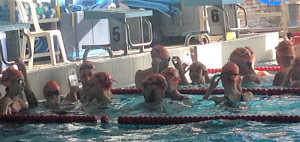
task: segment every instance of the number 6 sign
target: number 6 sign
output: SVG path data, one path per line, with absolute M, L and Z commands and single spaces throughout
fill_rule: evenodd
M 208 18 L 209 25 L 210 29 L 210 35 L 218 35 L 226 33 L 227 29 L 226 30 L 227 24 L 230 24 L 230 27 L 236 27 L 235 23 L 232 21 L 236 21 L 235 12 L 231 5 L 224 5 L 224 8 L 227 13 L 228 13 L 229 19 L 229 23 L 224 23 L 225 14 L 223 10 L 216 6 L 211 6 L 207 8 Z

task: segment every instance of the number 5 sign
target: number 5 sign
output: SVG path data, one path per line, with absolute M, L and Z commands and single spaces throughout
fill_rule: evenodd
M 117 20 L 113 19 L 109 19 L 110 35 L 110 41 L 111 49 L 115 51 L 118 50 L 122 50 L 127 46 L 125 38 L 125 31 L 124 24 L 121 23 Z

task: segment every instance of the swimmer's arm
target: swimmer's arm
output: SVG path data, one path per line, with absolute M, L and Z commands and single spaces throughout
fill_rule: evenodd
M 26 104 L 26 100 L 25 100 L 22 98 L 23 99 L 19 98 L 18 97 L 18 101 L 21 107 L 24 108 L 28 108 L 28 105 Z
M 184 72 L 181 68 L 181 70 L 179 70 L 179 74 L 181 79 L 179 84 L 182 85 L 188 85 L 189 84 L 184 74 Z
M 212 94 L 212 93 L 214 89 L 214 88 L 210 86 L 205 92 L 203 99 L 207 100 L 208 99 L 210 94 Z
M 257 76 L 261 77 L 268 76 L 273 76 L 273 75 L 266 71 L 264 71 L 254 70 L 257 75 Z
M 290 81 L 292 73 L 292 71 L 290 71 L 285 78 L 283 84 L 284 87 L 287 87 L 290 83 L 292 81 Z
M 0 100 L 0 114 L 7 114 L 9 113 L 8 109 L 10 105 L 11 106 L 13 103 L 13 102 L 10 98 L 4 97 Z
M 181 79 L 179 84 L 182 85 L 187 85 L 189 84 L 185 76 L 186 70 L 185 72 L 182 66 L 182 63 L 179 57 L 177 56 L 173 56 L 172 58 L 172 62 L 174 66 L 178 71 L 180 76 L 180 80 Z
M 243 82 L 253 82 L 258 84 L 262 83 L 261 82 L 257 75 L 255 74 L 246 74 L 248 75 L 244 75 L 243 78 Z
M 205 83 L 209 83 L 210 81 L 210 77 L 209 79 L 208 73 L 205 73 L 204 75 L 205 79 Z
M 283 85 L 285 80 L 286 74 L 283 72 L 281 71 L 276 73 L 274 78 L 273 81 L 273 86 L 279 86 Z
M 152 64 L 151 62 L 153 73 L 156 74 L 154 73 L 159 73 L 159 65 L 161 61 L 162 60 L 158 58 L 154 58 L 153 60 L 152 58 Z
M 220 79 L 219 77 L 221 76 L 218 74 L 217 74 L 213 76 L 211 80 L 209 88 L 207 89 L 204 95 L 203 99 L 207 100 L 208 99 L 210 94 L 212 94 L 213 91 L 216 87 L 217 86 Z M 218 78 L 217 80 L 215 79 Z
M 37 106 L 38 106 L 38 102 L 34 94 L 31 89 L 30 83 L 28 77 L 26 68 L 22 60 L 20 58 L 17 60 L 16 61 L 18 68 L 22 73 L 24 77 L 25 84 L 24 91 L 26 98 L 28 102 L 29 108 L 33 108 Z
M 135 75 L 135 87 L 137 88 L 141 88 L 142 87 L 141 74 L 142 71 L 140 70 L 138 70 Z
M 68 93 L 65 99 L 69 101 L 74 102 L 80 99 L 78 98 L 79 96 L 78 97 L 79 91 L 79 86 L 71 86 L 69 94 Z
M 135 75 L 135 84 L 136 88 L 142 88 L 142 83 L 145 78 L 149 75 L 154 74 L 153 70 L 150 68 L 151 69 L 142 70 L 138 70 Z
M 166 94 L 168 99 L 169 98 L 172 100 L 189 100 L 190 98 L 181 94 L 177 89 L 174 93 L 174 95 Z
M 28 104 L 28 108 L 33 108 L 38 106 L 38 102 L 33 92 L 26 87 L 25 88 L 24 90 L 25 94 Z

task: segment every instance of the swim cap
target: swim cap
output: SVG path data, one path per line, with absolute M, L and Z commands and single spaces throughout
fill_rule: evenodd
M 105 91 L 109 91 L 111 89 L 113 80 L 113 76 L 110 74 L 106 72 L 98 72 L 94 74 L 90 77 L 92 78 L 90 79 L 93 84 L 97 87 L 104 90 Z
M 1 80 L 1 82 L 4 86 L 8 86 L 7 87 L 12 85 L 12 80 L 19 79 L 24 79 L 22 72 L 18 70 L 13 68 L 14 67 L 9 67 L 4 71 L 3 72 Z
M 233 62 L 241 61 L 246 62 L 252 62 L 253 56 L 252 57 L 253 51 L 248 47 L 238 47 L 240 48 L 236 48 L 230 55 L 230 61 Z
M 44 96 L 48 91 L 53 91 L 57 90 L 60 91 L 61 89 L 59 85 L 56 81 L 52 80 L 49 80 L 49 82 L 48 80 L 44 86 L 43 91 Z
M 230 81 L 228 82 L 232 83 L 234 81 L 232 75 L 238 75 L 239 73 L 239 68 L 236 64 L 232 62 L 229 62 L 225 64 L 222 68 L 221 75 L 221 79 L 223 83 L 226 82 Z
M 152 60 L 154 58 L 169 58 L 169 56 L 170 58 L 169 53 L 166 48 L 165 48 L 161 45 L 157 45 L 153 47 L 151 53 Z
M 150 75 L 144 79 L 143 84 L 144 85 L 153 85 L 153 89 L 159 92 L 165 92 L 167 89 L 167 84 L 166 80 L 164 76 L 160 74 L 152 74 Z
M 206 66 L 200 62 L 198 61 L 196 61 L 192 63 L 190 67 L 190 71 L 192 69 L 196 70 L 197 69 L 206 70 Z
M 276 49 L 276 53 L 279 55 L 284 56 L 293 56 L 294 54 L 294 50 L 292 45 L 291 42 L 288 41 L 288 40 L 285 40 L 281 41 L 275 49 Z
M 89 61 L 84 61 L 80 66 L 80 71 L 87 68 L 88 69 L 95 69 L 95 67 L 93 63 Z
M 178 69 L 176 69 L 172 67 L 167 67 L 169 68 L 164 69 L 161 74 L 165 77 L 167 81 L 171 81 L 173 84 L 178 85 L 178 84 L 180 81 L 180 76 L 177 70 Z

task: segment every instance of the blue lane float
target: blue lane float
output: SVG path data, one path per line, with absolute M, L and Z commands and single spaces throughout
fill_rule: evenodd
M 219 115 L 215 116 L 122 116 L 118 117 L 118 122 L 119 124 L 130 125 L 169 125 L 178 124 L 193 123 L 211 120 L 217 120 L 221 119 L 230 120 L 242 119 L 248 121 L 257 121 L 261 122 L 268 121 L 280 123 L 300 123 L 300 116 L 279 115 Z

